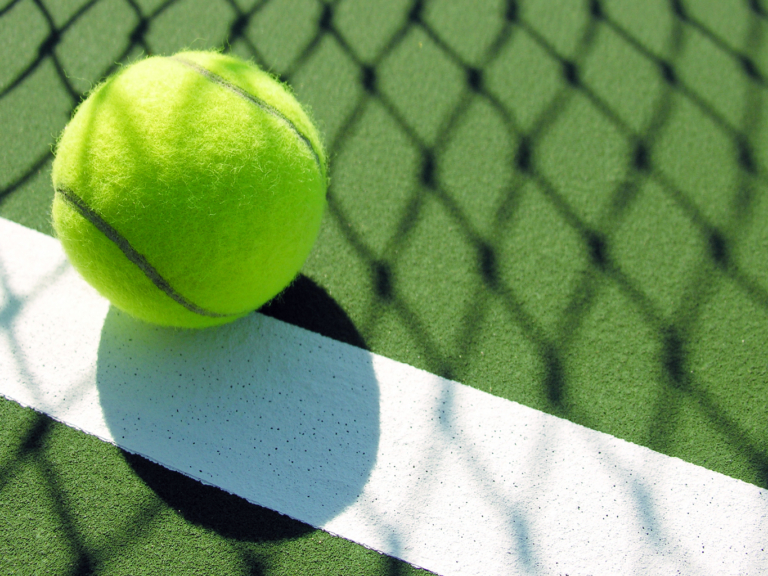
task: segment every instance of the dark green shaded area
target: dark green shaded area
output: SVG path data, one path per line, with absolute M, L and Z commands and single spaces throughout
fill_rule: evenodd
M 241 574 L 246 575 L 333 574 L 354 575 L 365 574 L 400 575 L 426 573 L 404 564 L 223 492 L 201 484 L 61 424 L 6 400 L 0 400 L 0 418 L 3 423 L 0 439 L 0 570 L 4 574 Z
M 768 89 L 768 14 L 762 0 L 658 0 L 634 3 L 600 0 L 578 2 L 518 1 L 387 2 L 292 0 L 245 1 L 125 0 L 60 3 L 18 0 L 0 7 L 0 35 L 14 50 L 0 50 L 0 123 L 12 136 L 0 151 L 0 215 L 49 233 L 51 144 L 86 89 L 122 64 L 143 54 L 222 46 L 278 74 L 312 110 L 329 146 L 331 182 L 328 214 L 304 274 L 335 300 L 370 350 L 763 487 L 768 487 L 768 236 L 766 93 Z M 55 513 L 35 508 L 43 493 L 37 484 L 24 484 L 35 522 L 54 523 Z M 373 563 L 364 569 L 375 575 L 402 569 Z M 1 430 L 15 438 L 23 424 L 9 419 Z M 191 537 L 180 536 L 168 546 L 188 547 Z M 130 470 L 114 482 L 134 483 Z M 55 558 L 71 556 L 64 543 Z M 3 507 L 9 506 L 7 487 L 2 488 Z
M 402 11 L 401 27 L 375 56 L 366 56 L 367 45 L 332 29 L 342 39 L 316 51 L 342 69 L 355 62 L 360 79 L 331 102 L 322 96 L 329 81 L 308 66 L 297 72 L 302 94 L 324 118 L 344 115 L 345 123 L 332 120 L 329 135 L 333 157 L 330 217 L 305 272 L 322 283 L 352 317 L 373 351 L 761 486 L 768 486 L 768 439 L 764 426 L 768 385 L 768 297 L 764 109 L 765 13 L 758 3 L 734 2 L 725 21 L 706 20 L 708 3 L 657 2 L 630 9 L 608 2 L 564 3 L 520 2 L 489 5 L 414 3 Z

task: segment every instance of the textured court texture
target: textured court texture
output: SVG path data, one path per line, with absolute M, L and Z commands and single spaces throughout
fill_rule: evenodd
M 300 101 L 308 104 L 328 146 L 331 182 L 318 242 L 294 287 L 265 312 L 333 338 L 760 487 L 768 488 L 768 354 L 768 233 L 766 92 L 768 88 L 768 14 L 764 0 L 544 1 L 430 1 L 205 0 L 7 0 L 0 5 L 0 123 L 5 137 L 0 148 L 0 215 L 49 234 L 51 146 L 85 92 L 121 65 L 146 55 L 218 47 L 255 61 L 293 86 Z M 268 512 L 247 509 L 248 521 L 229 529 L 209 491 L 183 497 L 180 480 L 3 401 L 1 461 L 2 559 L 10 566 L 94 567 L 106 573 L 121 561 L 145 571 L 188 562 L 178 572 L 399 574 L 411 570 L 402 564 L 320 535 L 303 525 L 250 522 Z M 10 300 L 1 310 L 6 335 L 18 310 Z M 47 546 L 31 555 L 19 533 Z

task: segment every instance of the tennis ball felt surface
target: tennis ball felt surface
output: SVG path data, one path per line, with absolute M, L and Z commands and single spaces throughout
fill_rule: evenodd
M 125 68 L 94 89 L 79 107 L 58 141 L 53 166 L 53 225 L 69 259 L 82 276 L 117 307 L 138 318 L 163 326 L 200 327 L 226 323 L 257 309 L 284 289 L 299 272 L 316 238 L 326 202 L 326 158 L 318 132 L 289 90 L 263 71 L 236 58 L 212 52 L 183 52 L 171 57 L 150 57 Z

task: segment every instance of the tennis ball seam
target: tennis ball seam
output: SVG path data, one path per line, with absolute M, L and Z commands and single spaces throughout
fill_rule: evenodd
M 233 84 L 215 73 L 196 63 L 176 55 L 167 58 L 181 64 L 193 70 L 211 81 L 232 92 L 255 105 L 286 124 L 289 129 L 307 146 L 312 155 L 320 173 L 323 174 L 323 164 L 317 151 L 316 151 L 309 138 L 298 129 L 293 122 L 278 110 L 263 100 Z
M 72 191 L 59 186 L 55 191 L 65 201 L 83 217 L 93 225 L 107 238 L 120 249 L 130 262 L 137 266 L 154 285 L 172 299 L 191 312 L 204 316 L 215 318 L 222 318 L 242 316 L 245 312 L 233 314 L 223 314 L 210 311 L 195 304 L 175 290 L 172 286 L 145 257 L 132 246 L 129 241 Z

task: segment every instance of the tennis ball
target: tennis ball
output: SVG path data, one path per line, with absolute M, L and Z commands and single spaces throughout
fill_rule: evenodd
M 236 58 L 213 52 L 183 52 L 170 57 L 150 57 L 126 67 L 95 88 L 77 110 L 57 142 L 52 178 L 55 191 L 52 212 L 54 229 L 72 265 L 94 287 L 120 309 L 140 319 L 162 326 L 203 327 L 229 322 L 255 310 L 281 292 L 297 276 L 317 236 L 326 201 L 327 179 L 326 158 L 317 129 L 288 89 L 265 72 Z

